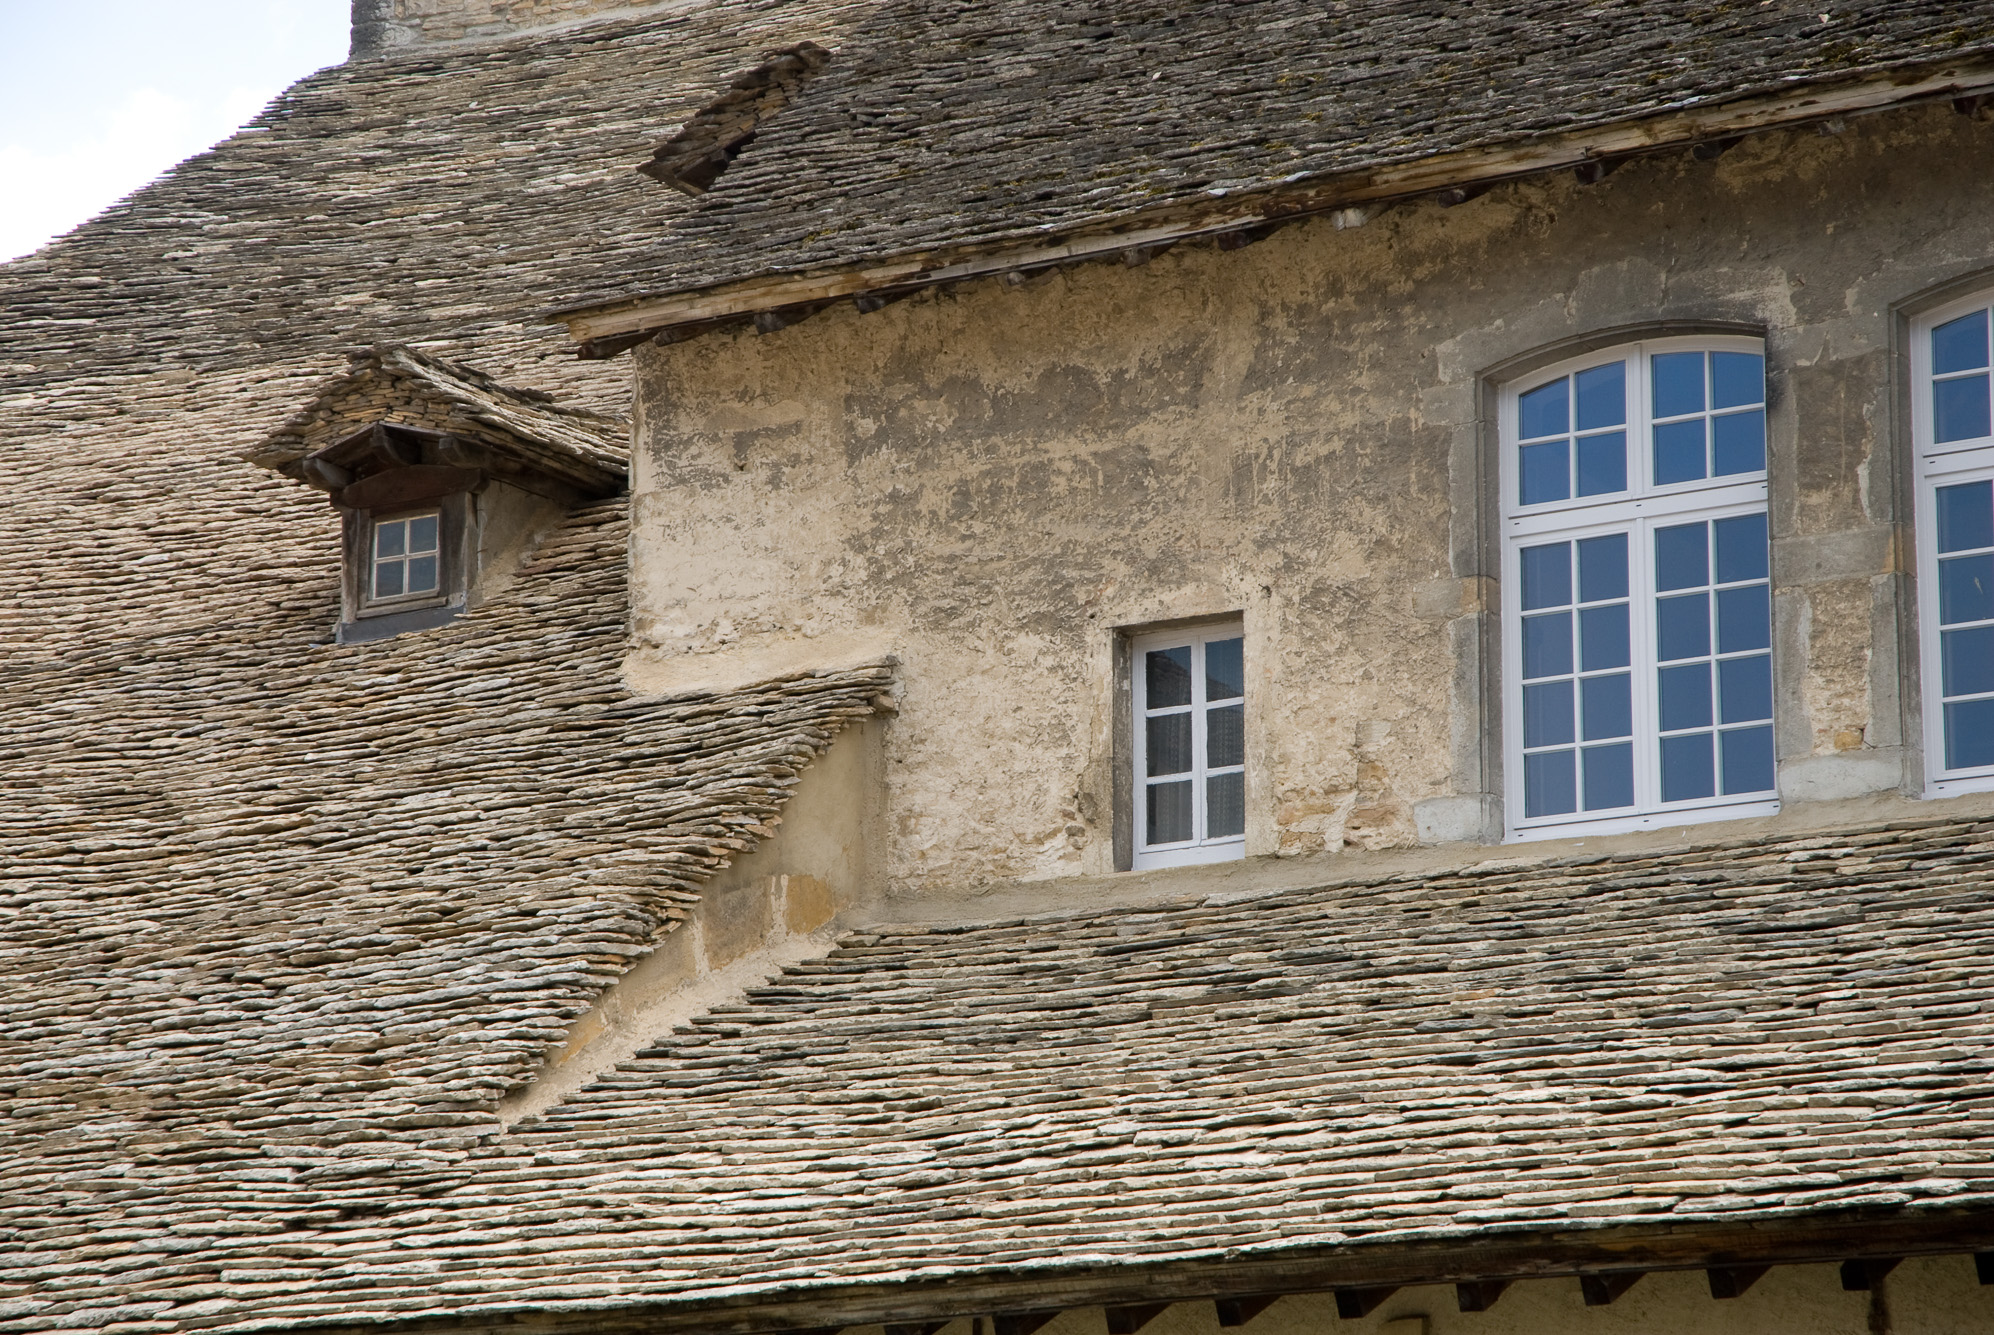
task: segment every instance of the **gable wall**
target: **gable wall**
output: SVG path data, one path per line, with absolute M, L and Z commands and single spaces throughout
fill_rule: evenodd
M 1315 219 L 1241 252 L 1184 246 L 1140 268 L 1088 265 L 1018 287 L 994 280 L 908 300 L 866 316 L 842 307 L 770 336 L 726 335 L 640 351 L 633 680 L 657 686 L 793 657 L 829 662 L 887 649 L 902 656 L 906 695 L 889 743 L 894 881 L 901 890 L 1112 870 L 1114 628 L 1243 611 L 1250 658 L 1248 852 L 1295 853 L 1484 837 L 1499 826 L 1481 680 L 1485 601 L 1496 597 L 1481 469 L 1491 369 L 1583 336 L 1674 321 L 1764 328 L 1770 387 L 1782 787 L 1791 801 L 1896 790 L 1908 769 L 1897 658 L 1895 306 L 1994 262 L 1994 132 L 1941 106 L 1850 123 L 1845 132 L 1764 135 L 1707 164 L 1683 154 L 1635 162 L 1595 187 L 1558 176 L 1501 188 L 1460 208 L 1402 205 L 1351 231 Z

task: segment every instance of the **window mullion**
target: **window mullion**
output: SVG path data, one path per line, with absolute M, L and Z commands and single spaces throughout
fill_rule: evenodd
M 1202 846 L 1207 839 L 1208 819 L 1205 797 L 1206 790 L 1205 773 L 1207 768 L 1206 741 L 1206 704 L 1205 637 L 1199 636 L 1192 640 L 1191 723 L 1192 829 L 1194 845 Z

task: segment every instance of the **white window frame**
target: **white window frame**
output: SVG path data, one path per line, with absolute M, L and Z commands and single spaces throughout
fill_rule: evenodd
M 1207 765 L 1207 729 L 1201 725 L 1208 708 L 1205 668 L 1205 646 L 1214 641 L 1242 639 L 1242 677 L 1245 673 L 1243 621 L 1234 620 L 1181 629 L 1143 634 L 1129 638 L 1132 755 L 1130 827 L 1133 833 L 1133 869 L 1140 870 L 1163 867 L 1212 863 L 1244 857 L 1245 833 L 1215 838 L 1207 837 L 1206 779 L 1214 775 L 1240 773 L 1243 789 L 1250 784 L 1244 764 L 1212 768 Z M 1146 655 L 1153 650 L 1191 647 L 1193 767 L 1182 776 L 1171 775 L 1171 782 L 1187 776 L 1193 785 L 1193 840 L 1153 845 L 1147 843 L 1147 721 L 1148 715 Z M 1240 701 L 1243 713 L 1253 708 L 1243 679 Z
M 1662 485 L 1652 484 L 1651 358 L 1669 352 L 1740 352 L 1765 356 L 1761 338 L 1713 335 L 1661 338 L 1602 348 L 1540 369 L 1502 386 L 1500 397 L 1500 500 L 1505 826 L 1508 841 L 1620 833 L 1771 814 L 1779 810 L 1779 797 L 1722 795 L 1667 803 L 1660 801 L 1658 712 L 1653 614 L 1652 531 L 1658 527 L 1770 512 L 1767 472 Z M 1610 815 L 1592 816 L 1582 811 L 1532 818 L 1524 817 L 1524 765 L 1521 550 L 1548 540 L 1573 541 L 1615 533 L 1629 534 L 1630 647 L 1635 803 Z M 1541 385 L 1619 359 L 1627 362 L 1627 488 L 1620 492 L 1525 507 L 1520 504 L 1520 398 Z M 1775 674 L 1774 729 L 1777 737 L 1777 678 Z
M 440 507 L 431 506 L 399 511 L 379 516 L 369 516 L 366 526 L 361 569 L 362 605 L 368 609 L 395 609 L 436 603 L 446 598 L 448 573 L 444 557 L 444 518 Z M 380 559 L 376 553 L 379 532 L 382 526 L 407 523 L 425 517 L 435 520 L 438 544 L 434 553 L 437 565 L 437 582 L 433 588 L 393 595 L 379 595 L 375 591 Z M 399 558 L 403 566 L 405 581 L 409 558 L 405 535 L 404 555 Z
M 1912 322 L 1910 348 L 1912 437 L 1914 460 L 1914 523 L 1922 727 L 1926 796 L 1934 798 L 1994 790 L 1994 765 L 1949 771 L 1945 765 L 1938 569 L 1936 495 L 1941 486 L 1994 479 L 1994 436 L 1935 444 L 1931 334 L 1938 327 L 1978 309 L 1994 307 L 1994 291 L 1984 291 L 1924 314 Z

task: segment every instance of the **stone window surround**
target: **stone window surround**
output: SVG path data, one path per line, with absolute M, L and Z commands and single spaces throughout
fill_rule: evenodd
M 1503 843 L 1503 699 L 1500 575 L 1500 410 L 1503 386 L 1554 364 L 1643 339 L 1685 336 L 1742 336 L 1763 340 L 1766 351 L 1768 459 L 1775 628 L 1775 729 L 1782 801 L 1787 803 L 1891 793 L 1912 798 L 1925 794 L 1921 660 L 1909 497 L 1915 496 L 1910 407 L 1910 343 L 1914 322 L 1927 313 L 1994 287 L 1994 265 L 1946 274 L 1919 273 L 1889 300 L 1888 380 L 1876 388 L 1887 412 L 1876 426 L 1879 458 L 1868 472 L 1869 503 L 1879 531 L 1821 536 L 1792 533 L 1799 492 L 1793 455 L 1797 426 L 1784 377 L 1793 355 L 1791 329 L 1770 326 L 1753 310 L 1608 323 L 1557 338 L 1527 319 L 1455 339 L 1439 360 L 1470 359 L 1461 393 L 1473 396 L 1453 433 L 1448 468 L 1452 576 L 1420 597 L 1429 607 L 1446 610 L 1454 673 L 1450 688 L 1452 794 L 1420 803 L 1415 813 L 1420 842 Z M 1780 702 L 1793 698 L 1806 674 L 1806 656 L 1785 651 L 1802 637 L 1795 609 L 1781 589 L 1850 569 L 1879 575 L 1868 649 L 1873 753 L 1857 772 L 1820 773 L 1810 765 L 1803 720 L 1789 719 Z

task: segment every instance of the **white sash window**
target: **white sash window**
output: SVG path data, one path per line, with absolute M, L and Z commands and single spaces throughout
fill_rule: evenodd
M 1246 684 L 1241 626 L 1237 623 L 1141 636 L 1132 641 L 1134 865 L 1137 869 L 1232 859 L 1244 856 Z
M 1501 403 L 1506 809 L 1511 837 L 1622 830 L 1776 810 L 1763 355 L 1757 339 L 1664 339 L 1591 354 L 1507 386 Z
M 1914 324 L 1912 342 L 1912 420 L 1915 457 L 1921 673 L 1927 790 L 1935 796 L 1994 788 L 1994 402 L 1990 398 L 1990 324 L 1994 324 L 1994 300 L 1986 294 L 1944 309 Z

